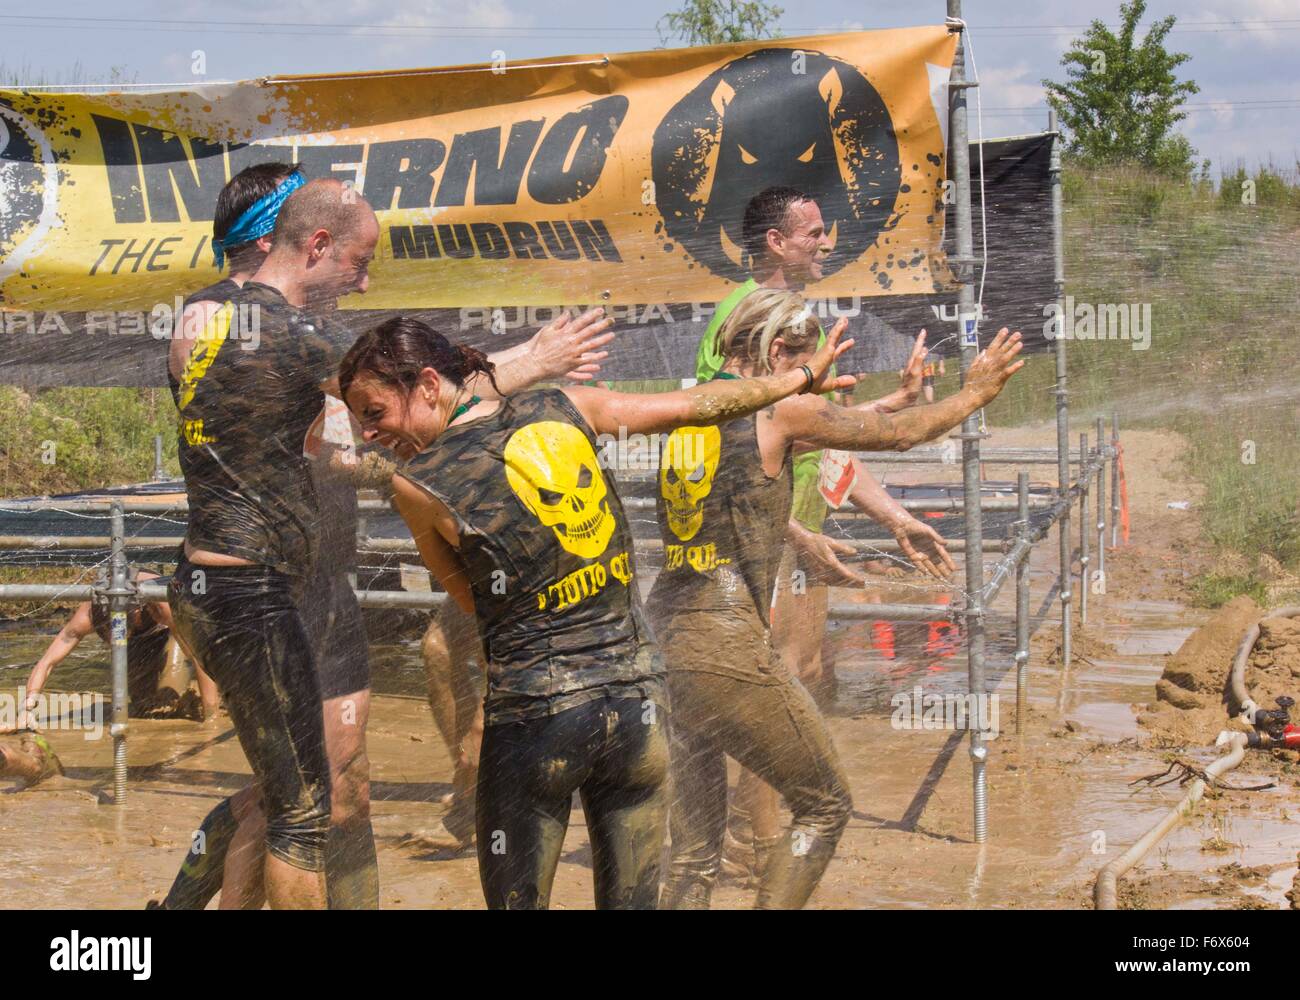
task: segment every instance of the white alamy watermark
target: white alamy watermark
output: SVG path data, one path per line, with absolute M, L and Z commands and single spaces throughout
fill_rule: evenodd
M 925 692 L 918 684 L 912 691 L 898 692 L 891 697 L 891 727 L 897 730 L 928 730 L 932 731 L 977 730 L 987 739 L 996 739 L 1000 731 L 999 696 L 995 694 Z
M 1129 341 L 1132 350 L 1143 351 L 1150 347 L 1152 324 L 1152 303 L 1096 303 L 1076 302 L 1074 296 L 1066 296 L 1064 308 L 1057 302 L 1044 304 L 1042 313 L 1046 320 L 1042 327 L 1045 340 L 1052 341 L 1059 337 L 1068 341 L 1092 341 L 1115 340 Z
M 105 715 L 105 698 L 99 693 L 65 692 L 28 695 L 25 685 L 17 689 L 16 695 L 0 691 L 0 731 L 16 728 L 20 719 L 25 719 L 27 725 L 41 731 L 81 731 L 85 741 L 99 740 L 103 734 Z
M 78 972 L 130 972 L 134 981 L 150 980 L 152 941 L 150 937 L 112 937 L 82 936 L 79 931 L 73 929 L 67 937 L 54 937 L 50 943 L 51 954 L 49 963 L 51 971 Z
M 598 463 L 602 469 L 617 471 L 656 471 L 663 467 L 690 471 L 701 469 L 706 460 L 707 443 L 705 434 L 682 429 L 668 434 L 655 433 L 647 434 L 636 432 L 629 434 L 624 426 L 619 426 L 618 435 L 603 433 L 596 437 Z

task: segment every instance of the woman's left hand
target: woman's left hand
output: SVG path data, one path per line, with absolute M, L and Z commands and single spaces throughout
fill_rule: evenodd
M 567 309 L 553 321 L 540 329 L 531 340 L 530 354 L 539 371 L 539 381 L 563 376 L 577 383 L 589 382 L 600 372 L 600 362 L 608 357 L 608 351 L 599 350 L 612 341 L 616 335 L 610 330 L 614 320 L 605 316 L 603 308 L 596 307 L 573 319 Z
M 856 383 L 856 377 L 852 375 L 831 376 L 830 371 L 838 358 L 853 346 L 855 342 L 851 339 L 841 342 L 841 338 L 847 328 L 847 318 L 841 318 L 833 327 L 822 345 L 808 362 L 808 366 L 813 375 L 813 384 L 803 391 L 819 394 L 834 391 L 847 391 L 853 388 Z
M 907 364 L 900 371 L 900 392 L 904 401 L 903 407 L 912 405 L 918 398 L 922 389 L 924 372 L 928 353 L 925 347 L 927 332 L 923 329 L 917 337 Z

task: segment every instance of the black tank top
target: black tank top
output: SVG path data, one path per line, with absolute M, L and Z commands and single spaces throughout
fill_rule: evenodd
M 351 573 L 357 568 L 356 538 L 359 512 L 355 487 L 347 478 L 331 468 L 329 462 L 333 446 L 326 442 L 320 449 L 317 459 L 311 462 L 311 473 L 320 506 L 318 547 L 316 558 L 316 571 L 326 577 Z M 241 285 L 227 277 L 190 295 L 184 302 L 184 307 L 203 301 L 223 303 L 231 300 L 240 291 Z M 349 342 L 349 336 L 341 330 L 337 321 L 329 318 L 318 318 L 317 324 L 330 326 L 330 338 L 341 345 Z M 168 364 L 167 369 L 170 390 L 179 408 L 180 385 Z
M 769 610 L 792 503 L 793 478 L 788 450 L 777 477 L 770 477 L 764 472 L 757 436 L 757 420 L 765 418 L 760 412 L 716 427 L 683 427 L 664 438 L 661 449 L 657 508 L 665 562 L 647 601 L 656 628 L 670 627 L 672 617 L 679 612 L 753 612 L 766 629 L 769 625 Z
M 226 277 L 192 294 L 184 300 L 183 309 L 195 303 L 208 301 L 222 303 L 228 300 L 241 287 L 230 278 Z M 166 366 L 168 382 L 174 403 L 179 404 L 179 381 L 172 372 L 169 358 Z
M 278 290 L 251 280 L 230 296 L 191 354 L 181 378 L 179 459 L 189 499 L 187 539 L 193 547 L 241 557 L 297 577 L 313 571 L 318 549 L 321 509 L 308 459 L 303 456 L 304 436 L 325 403 L 321 383 L 337 373 L 338 361 L 351 343 L 351 334 L 339 324 L 309 316 L 287 302 Z
M 600 469 L 597 444 L 589 425 L 560 390 L 533 390 L 513 395 L 488 416 L 453 425 L 400 472 L 448 507 L 459 527 L 461 558 L 468 571 L 488 660 L 487 722 L 494 723 L 554 714 L 608 692 L 662 697 L 662 668 L 646 627 L 634 575 L 632 535 L 613 480 Z

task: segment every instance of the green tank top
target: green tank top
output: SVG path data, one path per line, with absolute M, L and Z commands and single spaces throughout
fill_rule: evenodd
M 632 535 L 613 479 L 601 469 L 598 444 L 588 424 L 562 391 L 546 389 L 517 393 L 487 416 L 454 424 L 399 472 L 445 505 L 456 521 L 460 537 L 459 554 L 468 571 L 488 661 L 487 723 L 497 723 L 554 714 L 607 693 L 660 697 L 663 671 L 646 626 L 634 574 Z
M 667 436 L 661 452 L 657 509 L 665 563 L 649 595 L 648 606 L 657 628 L 668 624 L 678 612 L 753 611 L 765 627 L 769 627 L 769 609 L 792 502 L 792 472 L 788 451 L 776 478 L 764 473 L 757 435 L 757 421 L 764 417 L 757 413 L 717 427 L 684 427 Z

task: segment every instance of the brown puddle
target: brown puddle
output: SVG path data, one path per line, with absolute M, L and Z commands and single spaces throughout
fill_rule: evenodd
M 1015 735 L 1015 686 L 1011 666 L 1014 594 L 1009 584 L 990 613 L 987 673 L 999 696 L 1001 736 L 990 744 L 988 843 L 971 843 L 971 770 L 964 733 L 892 728 L 890 698 L 919 684 L 927 692 L 965 692 L 966 655 L 951 624 L 855 623 L 834 626 L 828 645 L 839 678 L 828 721 L 852 783 L 856 811 L 812 906 L 819 907 L 1087 907 L 1096 870 L 1127 847 L 1184 794 L 1177 784 L 1156 789 L 1128 783 L 1166 767 L 1161 752 L 1139 748 L 1133 703 L 1150 702 L 1165 659 L 1199 623 L 1200 615 L 1173 603 L 1097 598 L 1090 609 L 1090 631 L 1060 693 L 1061 670 L 1044 662 L 1060 613 L 1036 552 L 1031 599 L 1037 634 L 1030 665 L 1030 710 L 1024 737 Z M 87 742 L 76 732 L 47 732 L 68 774 L 18 794 L 0 794 L 0 896 L 9 907 L 137 907 L 164 894 L 200 820 L 215 803 L 248 780 L 245 760 L 224 716 L 208 726 L 179 721 L 132 720 L 130 746 L 131 786 L 126 807 L 111 806 L 111 742 Z M 450 764 L 423 702 L 417 637 L 373 647 L 377 684 L 369 734 L 383 907 L 482 907 L 473 852 L 451 857 L 398 846 L 408 834 L 438 829 L 440 795 L 450 790 Z M 1121 903 L 1151 907 L 1281 906 L 1295 870 L 1296 840 L 1287 813 L 1300 814 L 1294 777 L 1277 788 L 1255 793 L 1229 792 L 1206 804 L 1122 883 Z M 590 857 L 581 810 L 575 809 L 553 895 L 555 908 L 591 908 Z M 52 633 L 12 627 L 0 631 L 0 693 L 11 695 Z M 58 678 L 87 690 L 105 690 L 107 651 L 93 641 L 83 644 L 77 667 Z M 715 893 L 715 906 L 749 906 L 753 890 L 725 884 Z M 1226 779 L 1237 786 L 1268 779 L 1248 760 Z M 1206 764 L 1214 751 L 1192 749 L 1185 756 Z M 933 601 L 937 595 L 913 590 L 902 600 Z

